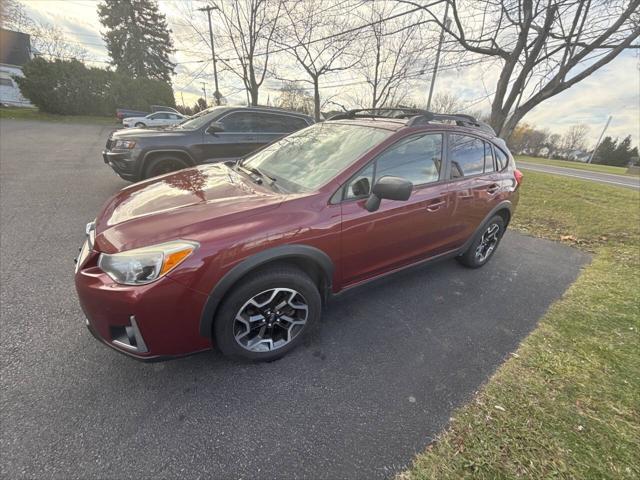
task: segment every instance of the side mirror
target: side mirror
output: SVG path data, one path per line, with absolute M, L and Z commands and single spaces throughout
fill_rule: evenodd
M 399 177 L 386 176 L 379 179 L 374 185 L 371 193 L 364 206 L 370 212 L 378 210 L 382 199 L 387 199 L 391 200 L 404 201 L 408 200 L 412 192 L 413 184 L 407 180 Z
M 223 126 L 220 122 L 213 122 L 206 128 L 206 133 L 209 134 L 213 135 L 217 133 L 222 132 L 225 130 Z

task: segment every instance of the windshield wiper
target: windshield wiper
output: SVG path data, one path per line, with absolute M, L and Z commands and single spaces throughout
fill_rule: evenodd
M 236 169 L 241 169 L 258 177 L 256 180 L 261 184 L 263 183 L 263 179 L 267 180 L 267 185 L 276 189 L 282 192 L 282 190 L 276 183 L 277 179 L 267 174 L 261 170 L 256 167 L 251 167 L 243 165 L 239 160 L 236 164 Z

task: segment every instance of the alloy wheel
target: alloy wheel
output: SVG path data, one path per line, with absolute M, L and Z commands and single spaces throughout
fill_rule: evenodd
M 309 312 L 307 302 L 303 295 L 295 290 L 287 288 L 274 288 L 262 292 L 252 297 L 240 308 L 235 317 L 233 327 L 233 333 L 236 341 L 242 348 L 254 352 L 271 352 L 279 349 L 290 343 L 304 328 L 307 322 Z
M 500 227 L 497 223 L 492 223 L 483 234 L 475 253 L 476 260 L 480 263 L 485 262 L 495 249 L 499 240 Z

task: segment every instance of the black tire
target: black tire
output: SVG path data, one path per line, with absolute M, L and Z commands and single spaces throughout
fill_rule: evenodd
M 139 122 L 135 124 L 135 127 L 146 127 L 146 124 L 142 123 L 143 122 Z
M 319 323 L 322 305 L 320 293 L 315 283 L 304 272 L 292 266 L 283 265 L 268 268 L 249 275 L 227 294 L 216 316 L 213 329 L 214 343 L 225 356 L 254 361 L 271 361 L 282 357 L 298 346 L 303 340 Z M 289 289 L 299 294 L 295 298 L 299 309 L 305 303 L 307 307 L 306 322 L 299 327 L 291 325 L 286 335 L 290 335 L 291 339 L 279 347 L 264 351 L 255 351 L 240 343 L 258 342 L 258 346 L 252 348 L 268 349 L 268 338 L 278 339 L 286 331 L 280 324 L 280 317 L 264 315 L 274 307 L 270 304 L 258 313 L 254 310 L 243 317 L 260 318 L 264 320 L 248 320 L 252 323 L 236 321 L 236 316 L 241 313 L 247 313 L 245 309 L 254 309 L 253 305 L 250 301 L 259 298 L 258 302 L 271 297 L 273 291 L 281 291 L 273 295 L 274 303 L 282 303 L 284 299 L 291 298 Z M 286 314 L 295 317 L 294 309 L 287 304 L 282 309 L 291 309 Z M 246 335 L 237 340 L 236 336 L 241 336 Z
M 152 159 L 147 162 L 144 169 L 143 179 L 147 179 L 182 169 L 190 166 L 186 161 L 178 157 L 171 155 L 163 155 Z
M 495 215 L 478 231 L 471 244 L 467 250 L 461 255 L 456 258 L 463 265 L 469 268 L 479 268 L 486 264 L 491 258 L 497 249 L 506 228 L 504 220 L 501 216 Z M 495 241 L 487 242 L 488 239 L 492 239 L 495 234 Z M 497 226 L 498 230 L 494 231 Z M 492 243 L 491 249 L 489 249 Z

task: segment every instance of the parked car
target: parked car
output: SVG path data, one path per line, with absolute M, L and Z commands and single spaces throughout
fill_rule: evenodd
M 133 127 L 138 127 L 142 128 L 147 127 L 161 127 L 175 125 L 183 121 L 188 117 L 179 113 L 165 112 L 157 112 L 141 117 L 130 117 L 123 119 L 122 123 L 124 127 L 128 128 Z
M 120 130 L 112 133 L 103 152 L 103 159 L 119 175 L 125 180 L 134 181 L 145 179 L 201 163 L 231 160 L 239 158 L 281 137 L 306 127 L 314 123 L 313 119 L 306 115 L 275 108 L 259 107 L 214 107 L 198 113 L 173 128 L 161 130 L 151 129 Z
M 151 112 L 136 110 L 125 108 L 118 108 L 116 111 L 116 117 L 120 120 L 131 117 L 143 117 L 151 113 L 161 111 L 166 112 L 179 113 L 177 110 L 171 107 L 158 105 L 151 105 Z
M 522 176 L 504 142 L 472 117 L 434 114 L 418 111 L 395 118 L 381 118 L 376 111 L 352 111 L 295 133 L 237 162 L 220 163 L 187 169 L 127 187 L 108 200 L 98 218 L 87 226 L 88 235 L 77 262 L 75 284 L 89 329 L 105 344 L 140 359 L 156 359 L 187 354 L 217 346 L 224 354 L 254 360 L 273 360 L 292 350 L 320 320 L 322 307 L 328 296 L 415 264 L 452 257 L 471 269 L 485 265 L 495 252 L 517 206 Z

